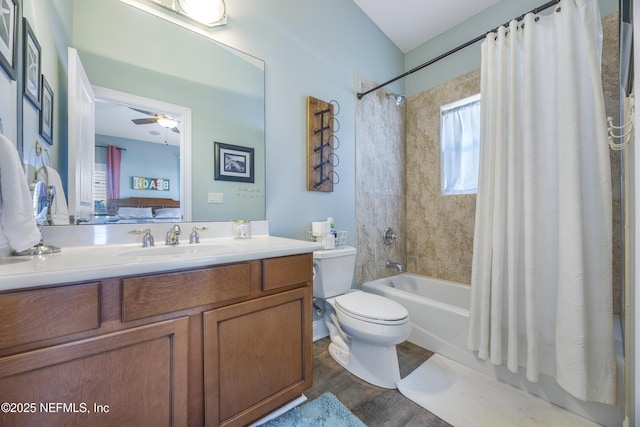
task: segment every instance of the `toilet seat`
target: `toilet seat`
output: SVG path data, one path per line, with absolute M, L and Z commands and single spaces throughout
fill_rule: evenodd
M 393 325 L 408 323 L 408 311 L 400 304 L 388 298 L 381 296 L 360 291 L 355 291 L 339 296 L 334 299 L 335 303 L 335 308 L 347 316 L 367 322 L 385 325 Z

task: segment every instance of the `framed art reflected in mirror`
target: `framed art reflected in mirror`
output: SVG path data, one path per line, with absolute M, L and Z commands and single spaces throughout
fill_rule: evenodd
M 53 103 L 54 95 L 52 90 L 44 75 L 41 75 L 41 105 L 39 125 L 39 130 L 40 134 L 45 141 L 51 145 L 53 144 Z
M 214 142 L 215 155 L 214 156 L 215 162 L 214 171 L 216 180 L 254 183 L 254 148 L 227 144 L 218 142 Z

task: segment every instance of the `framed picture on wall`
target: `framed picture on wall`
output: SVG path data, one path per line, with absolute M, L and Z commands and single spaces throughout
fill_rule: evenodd
M 39 131 L 40 129 L 40 134 L 45 141 L 52 145 L 53 143 L 53 106 L 54 94 L 44 75 L 41 75 L 41 99 L 40 122 Z
M 214 166 L 215 180 L 254 183 L 254 149 L 252 148 L 233 145 L 218 142 L 214 142 L 214 156 L 215 164 Z
M 8 76 L 12 80 L 16 80 L 17 41 L 18 7 L 17 0 L 0 0 L 0 64 Z
M 24 93 L 27 98 L 37 109 L 41 109 L 40 98 L 40 86 L 41 64 L 41 47 L 26 18 L 23 20 L 24 24 Z

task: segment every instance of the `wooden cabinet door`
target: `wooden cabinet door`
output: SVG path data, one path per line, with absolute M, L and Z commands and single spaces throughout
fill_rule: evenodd
M 235 426 L 246 425 L 297 397 L 312 384 L 312 290 L 310 285 L 297 289 L 226 307 L 204 313 L 204 335 L 205 419 L 208 426 Z
M 0 426 L 185 426 L 187 422 L 188 319 L 180 318 L 78 341 L 5 357 L 0 359 L 0 402 L 5 402 L 0 413 Z

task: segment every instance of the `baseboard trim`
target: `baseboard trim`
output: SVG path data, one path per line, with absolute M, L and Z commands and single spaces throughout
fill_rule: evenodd
M 249 427 L 256 427 L 261 425 L 272 419 L 276 418 L 281 415 L 299 405 L 305 402 L 307 398 L 303 393 L 301 396 L 278 409 L 250 425 Z
M 313 340 L 314 342 L 325 337 L 329 336 L 329 332 L 328 329 L 325 324 L 324 319 L 313 320 Z

